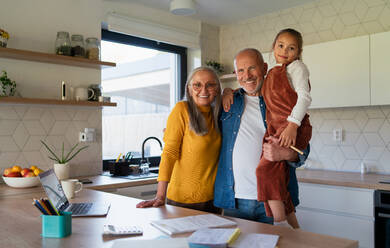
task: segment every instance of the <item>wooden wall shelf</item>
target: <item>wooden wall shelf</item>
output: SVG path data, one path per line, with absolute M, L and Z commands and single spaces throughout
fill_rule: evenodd
M 97 69 L 101 69 L 109 67 L 115 67 L 116 63 L 100 61 L 83 58 L 67 56 L 38 52 L 23 50 L 11 48 L 4 48 L 0 47 L 0 58 L 8 58 L 12 59 L 32 61 L 37 62 L 58 64 L 72 66 L 90 68 Z
M 220 80 L 224 81 L 227 80 L 231 80 L 236 79 L 236 74 L 232 73 L 233 74 L 226 74 L 221 76 L 220 79 Z
M 105 106 L 116 107 L 117 105 L 116 103 L 100 102 L 90 101 L 86 101 L 64 100 L 50 99 L 30 98 L 8 97 L 0 97 L 0 104 L 4 103 L 15 104 L 33 104 L 54 105 L 66 105 L 81 106 L 100 107 Z

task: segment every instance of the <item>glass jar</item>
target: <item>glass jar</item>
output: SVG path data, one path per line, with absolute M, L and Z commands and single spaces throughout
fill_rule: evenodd
M 71 52 L 72 56 L 80 57 L 84 57 L 85 56 L 84 39 L 82 35 L 72 35 L 71 38 Z
M 71 56 L 71 44 L 68 32 L 60 31 L 58 32 L 57 33 L 57 37 L 55 43 L 55 50 L 56 54 L 60 55 L 64 55 Z
M 86 41 L 86 58 L 94 60 L 100 60 L 100 43 L 98 39 L 96 38 L 87 38 Z

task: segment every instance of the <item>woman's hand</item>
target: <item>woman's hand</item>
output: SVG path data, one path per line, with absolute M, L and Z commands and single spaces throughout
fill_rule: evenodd
M 279 142 L 281 146 L 288 148 L 291 146 L 295 146 L 297 133 L 298 125 L 294 123 L 290 122 L 289 123 L 285 129 L 282 132 L 279 138 Z
M 137 204 L 136 207 L 139 208 L 157 207 L 159 207 L 165 205 L 165 198 L 156 196 L 154 199 L 150 200 L 143 201 Z
M 223 90 L 222 99 L 222 103 L 224 111 L 227 112 L 230 110 L 230 107 L 233 103 L 233 90 L 230 88 L 226 88 Z

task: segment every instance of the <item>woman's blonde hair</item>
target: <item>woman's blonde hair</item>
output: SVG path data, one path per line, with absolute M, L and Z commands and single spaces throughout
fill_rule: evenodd
M 211 107 L 213 114 L 213 118 L 215 129 L 219 132 L 218 122 L 218 118 L 221 105 L 221 86 L 219 78 L 215 71 L 209 67 L 198 67 L 193 70 L 189 75 L 186 82 L 185 89 L 185 97 L 187 101 L 189 117 L 189 122 L 190 130 L 194 131 L 198 135 L 202 136 L 207 134 L 208 130 L 206 121 L 200 110 L 194 101 L 192 96 L 191 96 L 189 87 L 195 74 L 201 71 L 205 71 L 209 72 L 214 76 L 217 87 L 216 92 L 216 96 L 212 104 L 211 103 Z

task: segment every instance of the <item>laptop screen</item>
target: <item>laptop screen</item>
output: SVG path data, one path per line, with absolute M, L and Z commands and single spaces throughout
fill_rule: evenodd
M 60 182 L 56 176 L 53 169 L 51 169 L 39 174 L 39 176 L 42 186 L 46 192 L 47 196 L 56 209 L 61 211 L 69 205 L 68 199 L 66 197 L 64 193 Z

